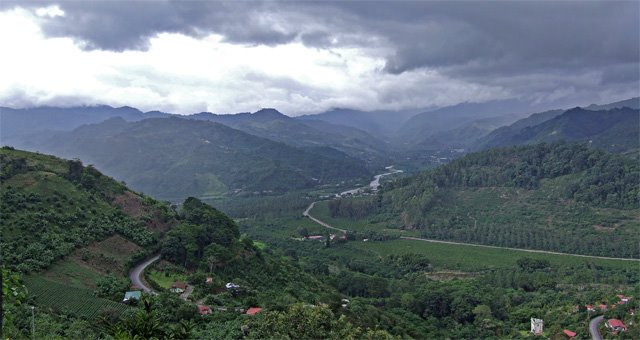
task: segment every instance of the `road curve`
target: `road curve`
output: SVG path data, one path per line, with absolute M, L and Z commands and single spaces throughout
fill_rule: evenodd
M 598 328 L 601 321 L 602 323 L 604 316 L 602 315 L 594 318 L 590 321 L 589 326 L 589 331 L 592 338 L 592 340 L 602 340 L 602 338 Z
M 324 227 L 335 230 L 340 231 L 344 233 L 346 233 L 346 231 L 347 230 L 334 227 L 310 215 L 311 210 L 318 201 L 314 202 L 312 202 L 303 213 L 303 216 L 310 218 L 310 219 Z
M 143 289 L 147 293 L 155 294 L 155 292 L 149 287 L 145 285 L 141 279 L 141 276 L 145 269 L 154 262 L 160 259 L 160 255 L 157 255 L 144 261 L 132 268 L 130 272 L 129 277 L 133 285 L 137 286 Z

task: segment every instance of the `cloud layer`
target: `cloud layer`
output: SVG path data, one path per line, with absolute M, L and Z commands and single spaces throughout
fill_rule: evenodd
M 365 109 L 403 109 L 505 98 L 518 98 L 551 105 L 567 105 L 620 99 L 638 94 L 640 71 L 640 4 L 636 2 L 363 2 L 286 2 L 118 1 L 3 3 L 0 8 L 0 40 L 9 52 L 1 71 L 8 76 L 0 80 L 0 104 L 24 105 L 91 103 L 121 104 L 183 112 L 203 110 L 234 112 L 272 106 L 291 114 L 315 112 L 337 106 Z

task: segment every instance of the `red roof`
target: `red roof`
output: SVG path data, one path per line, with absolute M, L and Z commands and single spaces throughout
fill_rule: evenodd
M 324 238 L 324 236 L 318 235 L 313 235 L 311 236 L 306 237 L 309 239 L 319 239 Z
M 571 338 L 576 336 L 576 333 L 566 329 L 562 332 L 566 335 Z
M 262 308 L 258 307 L 250 307 L 246 312 L 247 315 L 254 315 L 260 312 L 261 312 Z
M 200 305 L 196 307 L 198 307 L 198 310 L 199 314 L 203 315 L 210 314 L 212 311 L 210 307 L 205 305 Z
M 608 322 L 611 327 L 619 327 L 626 328 L 626 327 L 622 322 L 621 320 L 615 319 L 609 319 Z
M 599 306 L 600 310 L 605 310 L 607 309 L 607 305 L 605 304 L 600 304 Z

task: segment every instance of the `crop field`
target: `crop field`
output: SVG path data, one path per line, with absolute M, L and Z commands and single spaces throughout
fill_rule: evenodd
M 26 277 L 25 281 L 29 294 L 34 298 L 37 305 L 41 307 L 47 307 L 59 311 L 66 311 L 87 319 L 94 319 L 100 316 L 104 311 L 114 311 L 120 314 L 132 308 L 129 306 L 109 300 L 95 297 L 91 290 L 75 287 L 71 288 L 67 285 L 51 281 L 38 277 Z
M 587 264 L 606 268 L 625 269 L 636 272 L 640 264 L 636 261 L 624 261 L 538 253 L 515 250 L 480 247 L 469 245 L 457 245 L 427 242 L 415 240 L 404 240 L 403 239 L 379 242 L 351 242 L 342 247 L 337 247 L 331 250 L 338 252 L 346 252 L 353 256 L 383 256 L 393 254 L 418 253 L 426 255 L 435 267 L 467 271 L 478 271 L 496 268 L 504 268 L 513 267 L 518 259 L 525 257 L 548 260 L 551 264 L 561 266 Z

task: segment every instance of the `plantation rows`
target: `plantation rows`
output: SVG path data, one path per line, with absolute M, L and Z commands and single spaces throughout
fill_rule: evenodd
M 109 300 L 96 297 L 93 295 L 91 290 L 68 286 L 63 284 L 46 280 L 41 278 L 32 277 L 25 280 L 30 295 L 34 297 L 37 305 L 45 307 L 49 307 L 55 310 L 71 312 L 78 316 L 90 319 L 94 319 L 98 317 L 105 311 L 109 311 L 113 313 L 120 314 L 130 308 L 129 306 Z

